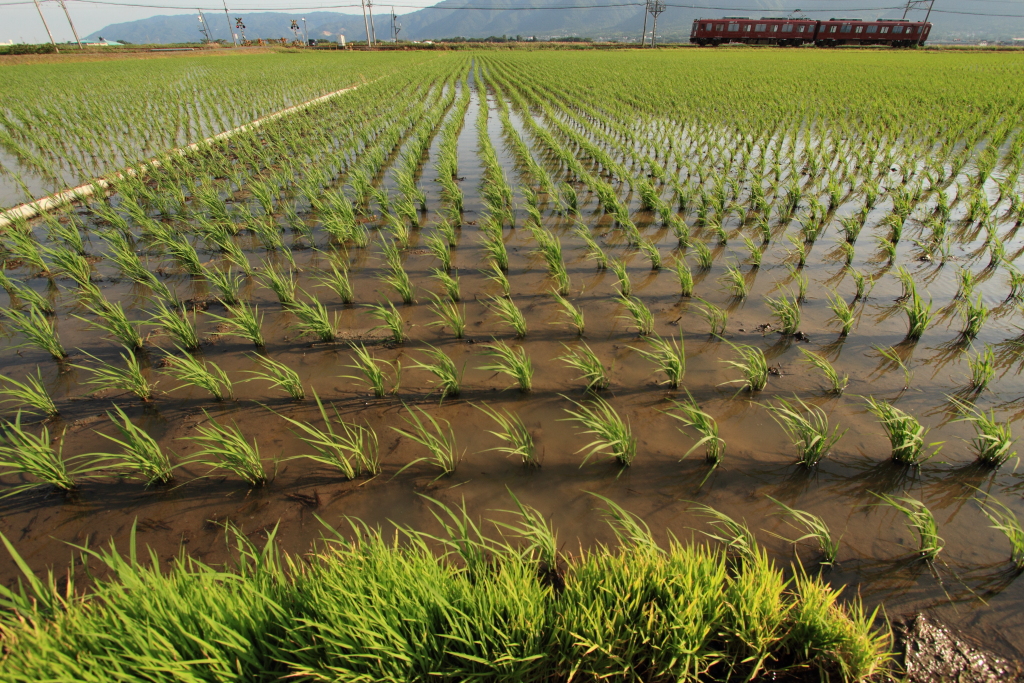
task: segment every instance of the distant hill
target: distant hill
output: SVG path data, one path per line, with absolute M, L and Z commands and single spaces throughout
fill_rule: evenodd
M 491 36 L 535 36 L 539 38 L 580 37 L 609 40 L 638 40 L 643 24 L 643 9 L 636 6 L 593 8 L 594 4 L 615 0 L 445 0 L 437 5 L 399 16 L 402 40 L 421 40 L 457 37 L 480 38 Z M 230 20 L 232 27 L 236 16 L 244 17 L 247 38 L 291 38 L 290 21 L 304 15 L 309 37 L 336 40 L 341 33 L 349 40 L 366 40 L 363 16 L 330 12 L 292 13 L 261 12 L 257 13 L 233 12 Z M 138 43 L 198 42 L 201 38 L 197 14 L 165 16 L 109 25 L 87 37 L 90 41 L 101 37 Z M 1024 35 L 1024 18 L 1002 18 L 952 15 L 937 12 L 932 14 L 934 39 L 959 38 L 966 40 L 1004 40 Z M 782 13 L 782 0 L 731 0 L 730 5 L 750 9 L 725 11 L 669 7 L 658 20 L 659 34 L 668 40 L 687 40 L 693 19 L 746 14 L 753 17 Z M 843 3 L 842 17 L 872 19 L 880 17 L 900 18 L 902 10 L 872 10 L 850 11 L 852 7 L 877 7 L 877 0 L 849 0 Z M 946 11 L 1017 13 L 1016 4 L 997 7 L 972 0 L 950 0 L 941 6 Z M 205 15 L 214 39 L 230 40 L 229 21 L 223 13 L 211 12 Z M 384 6 L 377 6 L 380 13 L 374 16 L 378 41 L 390 37 L 390 20 Z M 831 18 L 832 12 L 808 13 L 811 18 Z M 583 6 L 578 9 L 525 9 L 546 6 L 568 7 Z M 913 18 L 923 18 L 919 12 Z

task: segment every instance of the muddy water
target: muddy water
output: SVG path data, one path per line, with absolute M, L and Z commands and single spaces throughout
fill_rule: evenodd
M 184 462 L 198 447 L 187 439 L 208 416 L 236 424 L 258 444 L 274 480 L 261 490 L 193 463 L 181 466 L 174 486 L 147 490 L 139 483 L 105 475 L 85 482 L 72 498 L 40 490 L 0 500 L 0 527 L 34 569 L 64 568 L 77 546 L 115 542 L 124 548 L 133 522 L 141 539 L 169 563 L 182 549 L 209 563 L 228 559 L 222 524 L 232 522 L 257 541 L 276 525 L 285 551 L 304 553 L 324 531 L 316 517 L 343 529 L 345 516 L 436 531 L 428 497 L 453 505 L 464 501 L 473 515 L 499 519 L 511 504 L 506 489 L 551 518 L 566 553 L 613 540 L 593 493 L 611 498 L 646 521 L 659 540 L 700 538 L 710 528 L 691 506 L 701 503 L 748 522 L 762 543 L 783 562 L 816 560 L 814 547 L 780 540 L 803 534 L 787 526 L 771 498 L 821 516 L 842 540 L 839 566 L 826 573 L 830 580 L 894 615 L 923 609 L 974 633 L 1005 654 L 1021 656 L 1024 629 L 1024 584 L 1009 572 L 1007 541 L 983 517 L 970 497 L 980 488 L 1022 515 L 1021 478 L 1011 463 L 996 472 L 973 466 L 970 425 L 951 421 L 945 396 L 967 385 L 966 357 L 955 342 L 959 316 L 941 318 L 918 343 L 899 347 L 915 375 L 905 391 L 902 372 L 880 361 L 872 346 L 901 344 L 906 332 L 905 317 L 894 309 L 901 286 L 874 257 L 870 228 L 884 215 L 884 204 L 869 218 L 853 266 L 881 277 L 867 300 L 858 304 L 858 326 L 845 341 L 829 323 L 826 287 L 852 300 L 853 284 L 840 263 L 826 259 L 836 232 L 830 227 L 808 257 L 809 296 L 803 308 L 804 343 L 756 329 L 772 318 L 763 298 L 788 289 L 787 242 L 774 240 L 758 270 L 745 265 L 751 294 L 737 301 L 719 281 L 728 263 L 742 263 L 747 255 L 738 236 L 719 249 L 712 269 L 697 273 L 697 295 L 730 311 L 725 339 L 761 347 L 779 372 L 758 395 L 737 393 L 737 374 L 721 361 L 735 356 L 727 344 L 710 336 L 693 300 L 683 299 L 671 270 L 652 271 L 646 258 L 606 236 L 608 254 L 627 260 L 634 291 L 653 311 L 659 335 L 683 334 L 687 352 L 686 388 L 718 422 L 727 447 L 723 464 L 710 473 L 699 452 L 682 459 L 697 438 L 664 413 L 680 395 L 659 384 L 664 378 L 633 349 L 643 346 L 615 295 L 614 274 L 597 270 L 571 232 L 574 222 L 547 209 L 544 223 L 562 239 L 574 301 L 586 313 L 586 342 L 608 367 L 612 385 L 604 395 L 639 436 L 638 457 L 628 470 L 597 457 L 584 465 L 580 448 L 589 442 L 564 411 L 585 398 L 583 381 L 557 357 L 580 343 L 549 294 L 552 286 L 519 212 L 516 229 L 506 231 L 513 296 L 530 325 L 526 340 L 516 342 L 483 303 L 498 290 L 478 270 L 486 265 L 478 241 L 480 163 L 474 126 L 479 106 L 492 107 L 489 132 L 512 184 L 519 176 L 503 142 L 494 104 L 474 93 L 459 143 L 459 169 L 467 204 L 456 260 L 469 325 L 465 341 L 436 326 L 427 305 L 435 260 L 422 245 L 427 229 L 416 234 L 403 262 L 417 288 L 418 304 L 400 307 L 411 340 L 393 347 L 362 306 L 339 306 L 311 277 L 326 257 L 310 250 L 295 250 L 301 288 L 319 295 L 338 316 L 344 337 L 366 341 L 378 358 L 405 366 L 398 395 L 377 399 L 352 379 L 347 345 L 320 345 L 295 336 L 292 317 L 255 281 L 244 293 L 264 314 L 265 353 L 297 370 L 306 385 L 350 421 L 368 423 L 379 435 L 384 472 L 375 478 L 344 481 L 337 473 L 298 458 L 305 448 L 276 413 L 320 424 L 315 404 L 294 402 L 245 373 L 258 368 L 253 346 L 233 337 L 215 337 L 216 322 L 198 313 L 204 357 L 225 369 L 236 383 L 234 400 L 216 403 L 198 389 L 180 388 L 157 365 L 172 342 L 154 330 L 144 360 L 161 393 L 148 406 L 130 396 L 93 392 L 81 352 L 63 366 L 9 334 L 0 342 L 4 374 L 21 379 L 38 365 L 63 414 L 47 427 L 62 438 L 65 456 L 113 449 L 97 432 L 115 433 L 103 414 L 115 402 Z M 827 459 L 811 470 L 796 466 L 794 448 L 761 404 L 795 394 L 826 409 L 832 422 L 848 430 Z M 918 470 L 891 464 L 889 444 L 860 397 L 868 394 L 893 401 L 932 428 L 929 441 L 946 441 L 942 452 Z M 426 451 L 394 432 L 410 404 L 450 421 L 465 457 L 448 478 L 421 459 Z M 907 494 L 924 500 L 936 516 L 946 547 L 933 567 L 912 560 L 916 539 L 893 510 L 878 506 L 874 493 Z M 64 345 L 117 363 L 118 348 L 81 320 L 69 281 L 33 278 L 30 286 L 59 297 L 58 326 Z M 542 466 L 532 470 L 490 450 L 499 444 L 486 417 L 473 406 L 485 403 L 517 413 L 534 434 Z M 506 377 L 482 370 L 481 345 L 497 338 L 526 346 L 536 368 L 533 393 L 522 395 Z M 428 344 L 441 348 L 465 369 L 463 395 L 440 402 L 428 373 L 408 367 Z M 1001 304 L 1008 290 L 1005 272 L 996 271 L 978 287 L 994 311 L 975 347 L 1017 337 L 1015 308 Z M 358 304 L 399 299 L 377 279 L 383 262 L 377 244 L 347 252 Z M 1021 413 L 1019 363 L 1012 353 L 1001 361 L 999 375 L 977 402 L 1011 420 Z M 955 293 L 954 264 L 915 263 L 905 243 L 897 263 L 906 263 L 939 307 L 947 307 Z M 821 376 L 802 362 L 798 346 L 824 353 L 851 382 L 844 397 L 829 396 Z M 146 319 L 144 294 L 112 279 L 110 264 L 98 263 L 102 289 L 109 300 L 120 300 L 138 320 Z M 673 236 L 639 210 L 633 218 L 667 260 L 676 253 Z M 603 235 L 610 224 L 594 197 L 581 193 L 582 221 Z M 441 208 L 433 161 L 437 141 L 420 179 L 431 209 L 425 223 Z M 211 299 L 203 282 L 176 275 L 171 281 L 183 298 Z M 14 581 L 16 569 L 0 561 L 0 581 Z M 963 244 L 953 255 L 964 259 L 980 244 Z M 224 315 L 223 307 L 213 299 L 208 311 Z M 1015 236 L 1007 244 L 1010 254 L 1021 246 Z M 253 264 L 265 255 L 251 249 Z

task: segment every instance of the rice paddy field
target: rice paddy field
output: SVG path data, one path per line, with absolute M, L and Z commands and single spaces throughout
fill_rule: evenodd
M 842 587 L 843 627 L 866 644 L 863 667 L 845 653 L 820 666 L 851 680 L 877 674 L 885 647 L 872 640 L 872 618 L 928 611 L 1009 657 L 1024 657 L 1024 506 L 1015 439 L 1022 410 L 1024 254 L 1024 65 L 1015 54 L 740 49 L 597 53 L 519 52 L 277 54 L 0 67 L 0 204 L 8 208 L 103 176 L 110 186 L 32 218 L 9 217 L 2 228 L 0 531 L 24 564 L 0 562 L 9 607 L 24 569 L 63 575 L 82 548 L 150 548 L 156 565 L 181 572 L 183 553 L 211 568 L 241 555 L 259 581 L 260 600 L 280 600 L 281 572 L 334 530 L 349 539 L 361 528 L 367 546 L 322 552 L 323 567 L 379 568 L 395 528 L 426 555 L 450 549 L 469 573 L 490 552 L 510 582 L 537 563 L 549 592 L 616 561 L 627 567 L 721 566 L 737 585 L 771 585 L 789 576 L 796 606 Z M 455 678 L 677 680 L 755 676 L 785 661 L 825 661 L 731 627 L 743 649 L 635 669 L 623 658 L 592 665 L 586 657 L 620 647 L 585 640 L 579 625 L 558 623 L 577 641 L 530 646 L 565 655 L 556 672 L 523 666 L 501 675 L 466 670 Z M 279 654 L 268 656 L 305 680 L 414 680 L 431 669 L 367 674 Z M 340 635 L 302 633 L 289 647 L 305 653 Z M 330 93 L 338 94 L 241 131 L 241 124 Z M 112 554 L 92 557 L 109 575 L 132 575 Z M 212 680 L 255 680 L 228 660 Z M 348 579 L 331 574 L 321 586 L 347 591 Z M 269 537 L 290 560 L 258 550 Z

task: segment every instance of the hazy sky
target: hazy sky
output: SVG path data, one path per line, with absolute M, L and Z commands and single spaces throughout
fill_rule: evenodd
M 181 0 L 134 0 L 137 4 L 154 4 L 180 7 L 181 9 L 152 9 L 89 4 L 78 0 L 66 0 L 66 4 L 80 36 L 83 37 L 110 24 L 136 20 L 158 15 L 195 14 L 198 6 L 205 10 L 224 12 L 219 0 L 194 0 L 197 4 L 191 7 Z M 30 1 L 26 4 L 10 4 L 13 0 L 0 0 L 0 44 L 9 41 L 31 43 L 48 43 L 47 35 L 34 4 Z M 289 11 L 290 7 L 303 8 L 307 11 L 333 11 L 345 13 L 361 13 L 357 0 L 327 0 L 325 4 L 356 4 L 355 8 L 334 8 L 320 5 L 318 0 L 281 0 L 277 3 L 259 0 L 226 0 L 233 17 L 245 13 L 233 7 L 243 7 L 250 11 Z M 63 10 L 55 0 L 40 0 L 40 6 L 54 38 L 58 43 L 74 39 Z M 397 15 L 435 4 L 439 0 L 400 0 L 402 7 L 394 6 Z M 132 4 L 133 0 L 112 0 Z M 379 7 L 391 7 L 385 1 Z M 302 11 L 297 9 L 296 16 L 302 15 Z M 220 17 L 208 17 L 211 22 Z

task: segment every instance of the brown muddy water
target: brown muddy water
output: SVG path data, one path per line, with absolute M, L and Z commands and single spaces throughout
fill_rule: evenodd
M 659 335 L 683 334 L 688 358 L 684 386 L 718 422 L 727 447 L 723 464 L 710 473 L 700 450 L 683 459 L 697 438 L 664 413 L 682 393 L 660 386 L 663 376 L 632 347 L 643 347 L 616 296 L 614 274 L 597 270 L 572 232 L 574 221 L 545 207 L 545 225 L 560 236 L 572 282 L 571 300 L 586 313 L 586 341 L 610 370 L 611 387 L 602 394 L 631 425 L 639 440 L 637 459 L 626 470 L 598 457 L 583 465 L 580 449 L 591 440 L 565 418 L 570 399 L 583 401 L 583 381 L 557 357 L 580 342 L 550 295 L 551 283 L 519 211 L 516 228 L 506 232 L 513 297 L 528 319 L 529 335 L 519 343 L 483 304 L 498 291 L 478 269 L 487 267 L 478 239 L 480 165 L 474 124 L 480 102 L 475 91 L 460 140 L 460 169 L 467 204 L 455 259 L 467 313 L 467 340 L 455 340 L 447 328 L 432 327 L 427 292 L 436 288 L 429 271 L 438 264 L 422 244 L 429 228 L 416 232 L 403 262 L 417 288 L 417 304 L 400 307 L 410 338 L 402 347 L 387 344 L 364 305 L 398 297 L 376 278 L 383 268 L 378 241 L 347 253 L 358 305 L 345 306 L 321 293 L 346 338 L 368 340 L 376 357 L 405 365 L 398 395 L 379 399 L 348 378 L 351 353 L 346 343 L 312 344 L 289 330 L 293 320 L 270 291 L 253 282 L 243 294 L 265 314 L 266 354 L 289 365 L 348 421 L 368 423 L 380 437 L 384 473 L 351 481 L 310 461 L 288 458 L 306 450 L 279 414 L 320 424 L 314 401 L 296 403 L 259 381 L 238 383 L 257 367 L 254 347 L 235 337 L 215 337 L 216 322 L 199 313 L 203 357 L 225 369 L 235 382 L 235 400 L 216 404 L 200 389 L 180 389 L 157 365 L 172 341 L 154 330 L 142 358 L 160 393 L 148 406 L 129 395 L 93 394 L 87 373 L 69 366 L 87 361 L 75 348 L 118 363 L 119 348 L 81 320 L 71 281 L 31 278 L 30 286 L 57 299 L 59 334 L 73 356 L 63 366 L 8 332 L 0 344 L 3 374 L 21 380 L 38 365 L 63 414 L 47 426 L 63 439 L 64 457 L 113 449 L 97 432 L 115 433 L 105 413 L 114 401 L 181 461 L 197 449 L 187 438 L 209 416 L 237 425 L 257 443 L 274 480 L 252 491 L 242 481 L 186 463 L 171 487 L 146 489 L 138 482 L 104 476 L 86 482 L 69 498 L 40 489 L 0 500 L 0 529 L 35 570 L 66 567 L 77 545 L 126 544 L 133 523 L 141 541 L 170 563 L 181 549 L 209 564 L 228 560 L 223 523 L 232 522 L 257 541 L 276 525 L 283 550 L 302 554 L 325 532 L 320 520 L 344 530 L 346 516 L 437 531 L 427 497 L 468 508 L 475 517 L 498 518 L 513 504 L 506 491 L 542 511 L 554 523 L 565 552 L 614 541 L 593 492 L 610 498 L 647 521 L 658 540 L 700 538 L 710 527 L 691 507 L 700 502 L 746 522 L 780 562 L 815 566 L 816 548 L 778 538 L 797 538 L 771 499 L 820 515 L 840 539 L 839 565 L 825 573 L 829 580 L 894 615 L 924 610 L 974 635 L 1005 655 L 1024 657 L 1024 580 L 1012 574 L 1006 537 L 990 527 L 972 497 L 983 490 L 1024 516 L 1015 458 L 996 471 L 973 465 L 971 425 L 954 421 L 946 396 L 968 386 L 967 349 L 956 344 L 961 319 L 952 308 L 957 263 L 914 262 L 912 247 L 904 243 L 899 257 L 944 313 L 917 344 L 903 344 L 907 321 L 896 305 L 901 286 L 884 263 L 873 261 L 870 230 L 886 211 L 884 203 L 869 217 L 853 267 L 879 276 L 869 298 L 857 303 L 858 325 L 845 340 L 829 322 L 826 287 L 853 299 L 853 282 L 832 255 L 834 227 L 813 247 L 804 272 L 811 280 L 801 326 L 806 342 L 757 329 L 773 319 L 763 298 L 788 290 L 787 242 L 774 239 L 759 269 L 743 266 L 751 288 L 746 300 L 733 299 L 719 279 L 728 264 L 743 263 L 747 252 L 738 236 L 721 248 L 710 271 L 695 271 L 697 295 L 730 311 L 725 340 L 761 347 L 778 372 L 758 394 L 737 393 L 737 373 L 721 361 L 735 357 L 728 344 L 711 336 L 694 300 L 682 298 L 672 270 L 652 271 L 646 257 L 608 237 L 600 240 L 609 254 L 627 260 L 635 294 L 653 310 Z M 999 374 L 976 404 L 1014 422 L 1023 413 L 1020 361 L 1004 342 L 1020 335 L 1004 271 L 983 271 L 984 261 L 972 265 L 992 314 L 974 346 L 999 345 Z M 826 459 L 810 470 L 795 464 L 795 450 L 762 404 L 795 394 L 826 409 L 831 422 L 848 430 Z M 946 442 L 940 454 L 917 469 L 893 464 L 884 433 L 861 399 L 868 395 L 892 401 L 932 428 L 927 440 Z M 451 422 L 464 457 L 453 475 L 441 478 L 426 461 L 406 466 L 427 452 L 391 429 L 412 404 Z M 874 492 L 921 498 L 936 515 L 945 547 L 933 567 L 913 559 L 917 540 L 894 509 L 879 506 Z M 532 469 L 490 450 L 500 444 L 475 403 L 516 412 L 534 434 L 542 466 Z M 481 345 L 495 338 L 526 346 L 535 366 L 534 392 L 523 396 L 504 376 L 481 370 Z M 408 367 L 430 343 L 466 366 L 463 395 L 439 402 L 428 373 Z M 122 302 L 136 320 L 146 319 L 144 293 L 112 278 L 113 267 L 101 261 L 96 266 L 106 298 Z M 819 373 L 801 362 L 798 347 L 820 352 L 851 379 L 845 396 L 832 397 Z M 634 220 L 670 263 L 676 239 L 632 199 Z M 209 312 L 226 314 L 202 281 L 178 274 L 169 280 L 183 299 L 209 300 Z M 301 288 L 314 293 L 313 270 L 328 263 L 322 252 L 295 250 Z M 595 197 L 581 192 L 581 220 L 601 236 L 611 227 Z M 896 344 L 914 373 L 911 385 L 872 349 Z M 428 196 L 427 226 L 440 206 L 433 162 L 426 162 L 420 184 Z M 489 133 L 514 186 L 518 175 L 504 148 L 499 119 L 492 110 Z M 15 582 L 17 569 L 5 557 L 0 562 L 0 581 Z M 964 263 L 981 244 L 959 244 L 952 255 Z M 254 265 L 266 254 L 249 248 Z M 30 278 L 24 267 L 8 274 Z M 0 489 L 20 480 L 8 475 Z M 1007 252 L 1021 247 L 1014 235 Z

